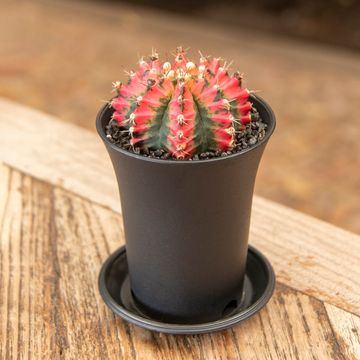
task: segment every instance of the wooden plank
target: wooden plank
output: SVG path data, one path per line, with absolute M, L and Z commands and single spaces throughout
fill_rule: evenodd
M 111 359 L 275 359 L 345 359 L 339 342 L 348 326 L 348 314 L 342 311 L 336 313 L 337 322 L 345 329 L 334 334 L 324 304 L 320 301 L 278 283 L 274 297 L 258 315 L 235 327 L 218 333 L 195 336 L 175 336 L 153 333 L 128 324 L 113 315 L 103 303 L 97 289 L 97 279 L 99 268 L 106 257 L 125 240 L 120 215 L 64 190 L 2 166 L 1 170 L 0 197 L 1 230 L 0 235 L 0 327 L 0 358 L 58 358 L 65 359 L 88 358 Z
M 360 314 L 360 299 L 357 290 L 360 286 L 360 237 L 319 220 L 261 198 L 254 196 L 254 201 L 250 242 L 257 246 L 267 254 L 275 268 L 279 280 L 289 286 L 354 313 Z M 59 185 L 82 196 L 116 211 L 120 211 L 120 206 L 115 177 L 104 147 L 96 134 L 70 124 L 63 123 L 50 116 L 0 99 L 0 159 L 11 166 L 52 184 Z M 12 141 L 16 136 L 17 142 Z
M 119 211 L 120 210 L 119 199 L 113 177 L 113 171 L 106 151 L 99 137 L 94 133 L 76 126 L 62 122 L 51 116 L 0 98 L 0 162 L 4 162 L 31 175 L 56 185 L 60 185 L 69 190 Z M 88 119 L 94 123 L 96 119 Z
M 360 311 L 360 237 L 344 230 L 281 205 L 273 203 L 267 200 L 257 197 L 254 202 L 249 242 L 263 251 L 269 258 L 274 266 L 278 280 L 307 294 L 330 303 L 359 315 Z
M 356 360 L 360 358 L 360 318 L 350 313 L 347 313 L 337 307 L 329 304 L 324 304 L 333 330 L 337 339 L 337 342 L 340 348 L 346 359 Z

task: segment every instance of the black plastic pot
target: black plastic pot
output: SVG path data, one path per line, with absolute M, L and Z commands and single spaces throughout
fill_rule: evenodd
M 261 98 L 253 96 L 251 100 L 268 126 L 265 137 L 253 147 L 242 152 L 224 157 L 207 160 L 191 161 L 161 160 L 144 157 L 118 148 L 107 139 L 104 129 L 114 111 L 106 105 L 101 109 L 97 118 L 97 130 L 104 142 L 113 164 L 119 185 L 125 232 L 127 259 L 133 296 L 143 311 L 153 318 L 172 323 L 196 323 L 213 321 L 222 317 L 228 309 L 239 305 L 243 295 L 242 288 L 248 248 L 248 235 L 254 184 L 259 163 L 266 144 L 275 127 L 275 118 L 271 109 Z

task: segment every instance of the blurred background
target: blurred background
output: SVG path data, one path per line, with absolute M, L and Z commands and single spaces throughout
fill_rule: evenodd
M 0 96 L 43 111 L 93 131 L 96 113 L 103 101 L 111 97 L 111 81 L 125 79 L 124 70 L 133 68 L 140 56 L 149 54 L 152 47 L 156 48 L 162 57 L 167 57 L 178 44 L 189 48 L 190 57 L 198 58 L 197 50 L 201 49 L 204 54 L 218 56 L 233 61 L 233 69 L 245 73 L 247 88 L 261 90 L 260 95 L 270 103 L 277 115 L 278 125 L 263 158 L 256 185 L 257 194 L 315 216 L 360 234 L 360 54 L 360 3 L 354 0 L 300 0 L 208 1 L 175 0 L 137 1 L 41 0 L 14 1 L 0 0 Z

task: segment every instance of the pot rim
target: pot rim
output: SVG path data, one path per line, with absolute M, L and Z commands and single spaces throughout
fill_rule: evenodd
M 224 157 L 220 157 L 208 159 L 200 159 L 195 161 L 183 160 L 165 159 L 161 159 L 146 157 L 142 155 L 133 153 L 117 146 L 110 141 L 106 136 L 106 134 L 102 125 L 102 118 L 104 113 L 108 108 L 108 104 L 105 104 L 100 110 L 97 115 L 96 120 L 96 128 L 98 133 L 104 142 L 113 149 L 127 156 L 140 160 L 148 162 L 153 163 L 172 165 L 182 165 L 187 164 L 190 166 L 195 164 L 208 163 L 213 162 L 230 160 L 236 157 L 240 156 L 253 150 L 260 146 L 264 143 L 266 143 L 274 131 L 276 126 L 276 118 L 274 112 L 266 101 L 260 97 L 256 95 L 251 95 L 250 99 L 256 100 L 264 109 L 267 113 L 269 117 L 269 123 L 267 123 L 268 127 L 266 132 L 264 138 L 257 142 L 254 146 Z

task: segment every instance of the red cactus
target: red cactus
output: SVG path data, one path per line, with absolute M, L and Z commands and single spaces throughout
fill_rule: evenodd
M 127 85 L 119 82 L 113 83 L 118 95 L 111 101 L 111 105 L 114 109 L 113 117 L 121 128 L 130 133 L 130 146 L 146 149 L 163 149 L 169 152 L 177 159 L 186 159 L 195 154 L 210 151 L 227 151 L 233 148 L 236 133 L 252 120 L 250 112 L 252 105 L 249 101 L 249 90 L 241 86 L 242 76 L 238 73 L 230 75 L 220 59 L 201 56 L 199 66 L 188 60 L 182 48 L 178 46 L 175 61 L 171 64 L 167 62 L 161 63 L 155 51 L 148 61 L 140 60 L 138 72 L 131 72 Z

